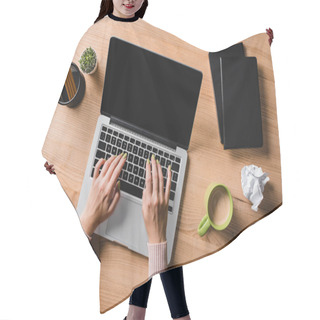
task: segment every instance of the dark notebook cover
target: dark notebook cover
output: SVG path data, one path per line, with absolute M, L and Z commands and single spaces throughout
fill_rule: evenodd
M 261 147 L 263 143 L 262 134 L 262 126 L 258 74 L 257 61 L 256 57 L 221 57 L 220 59 L 222 100 L 223 120 L 224 149 Z
M 219 129 L 221 143 L 223 143 L 223 117 L 222 108 L 221 87 L 220 64 L 220 57 L 234 56 L 244 56 L 244 48 L 242 42 L 240 42 L 225 49 L 217 52 L 209 52 L 209 59 L 214 90 L 216 105 L 217 114 Z

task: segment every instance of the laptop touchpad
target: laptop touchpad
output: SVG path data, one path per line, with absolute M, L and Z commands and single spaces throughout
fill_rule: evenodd
M 148 238 L 144 222 L 141 205 L 125 197 L 121 196 L 121 197 L 112 215 L 108 218 L 107 222 L 106 235 L 110 240 L 114 240 L 126 246 L 131 249 L 147 256 L 147 244 Z

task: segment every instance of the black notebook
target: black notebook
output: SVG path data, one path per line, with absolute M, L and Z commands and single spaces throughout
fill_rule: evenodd
M 240 42 L 225 49 L 217 52 L 209 52 L 209 59 L 214 90 L 216 105 L 217 114 L 219 129 L 221 143 L 224 143 L 223 138 L 223 119 L 222 106 L 221 87 L 220 64 L 220 57 L 234 56 L 244 56 L 244 48 L 242 42 Z
M 234 56 L 232 57 L 220 57 L 221 90 L 222 98 L 223 122 L 223 131 L 224 149 L 262 147 L 263 142 L 262 135 L 262 126 L 258 74 L 257 61 L 256 57 L 248 57 Z

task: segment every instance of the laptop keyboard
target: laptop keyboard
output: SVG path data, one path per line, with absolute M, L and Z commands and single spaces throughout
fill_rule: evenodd
M 154 154 L 156 159 L 158 159 L 162 168 L 164 184 L 164 191 L 166 186 L 167 176 L 167 167 L 171 164 L 172 177 L 171 182 L 170 199 L 173 203 L 174 200 L 177 182 L 179 173 L 181 158 L 158 148 L 122 133 L 112 128 L 108 128 L 104 125 L 103 125 L 100 132 L 100 136 L 93 166 L 92 168 L 91 177 L 93 176 L 95 166 L 100 158 L 109 159 L 113 155 L 117 155 L 122 153 L 127 153 L 127 159 L 122 169 L 119 177 L 120 183 L 120 189 L 141 199 L 145 185 L 145 176 L 146 172 L 145 168 L 147 159 L 151 160 L 152 153 Z M 172 214 L 172 207 L 169 202 L 168 212 Z M 99 175 L 101 171 L 100 167 Z

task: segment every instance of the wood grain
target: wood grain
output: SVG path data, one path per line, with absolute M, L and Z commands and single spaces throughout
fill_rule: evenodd
M 54 163 L 57 176 L 64 190 L 72 203 L 76 208 L 93 136 L 100 109 L 109 42 L 110 36 L 115 36 L 178 61 L 202 71 L 203 78 L 188 154 L 188 159 L 179 215 L 171 268 L 189 263 L 219 251 L 231 242 L 246 228 L 272 212 L 282 204 L 282 195 L 280 154 L 275 93 L 275 85 L 270 48 L 267 34 L 261 33 L 243 40 L 246 56 L 253 56 L 257 57 L 259 80 L 264 144 L 262 148 L 224 150 L 220 141 L 214 94 L 208 55 L 208 52 L 200 49 L 167 32 L 153 26 L 141 19 L 134 22 L 124 23 L 106 17 L 89 28 L 80 41 L 72 61 L 77 64 L 81 53 L 87 47 L 92 46 L 97 52 L 99 67 L 94 75 L 84 75 L 86 82 L 86 90 L 84 98 L 77 108 L 71 109 L 58 104 L 42 150 L 43 155 L 50 163 Z M 100 312 L 104 313 L 129 297 L 133 289 L 148 280 L 148 259 L 117 244 L 95 235 L 93 241 L 93 247 L 101 262 L 100 287 Z M 230 225 L 223 231 L 216 231 L 211 228 L 202 238 L 197 233 L 198 224 L 205 214 L 204 196 L 207 186 L 213 182 L 218 182 L 227 185 L 233 197 L 234 205 L 234 213 Z M 251 203 L 243 196 L 241 184 L 241 170 L 243 166 L 251 164 L 261 166 L 264 172 L 269 172 L 270 181 L 265 185 L 264 198 L 257 213 L 251 210 Z

